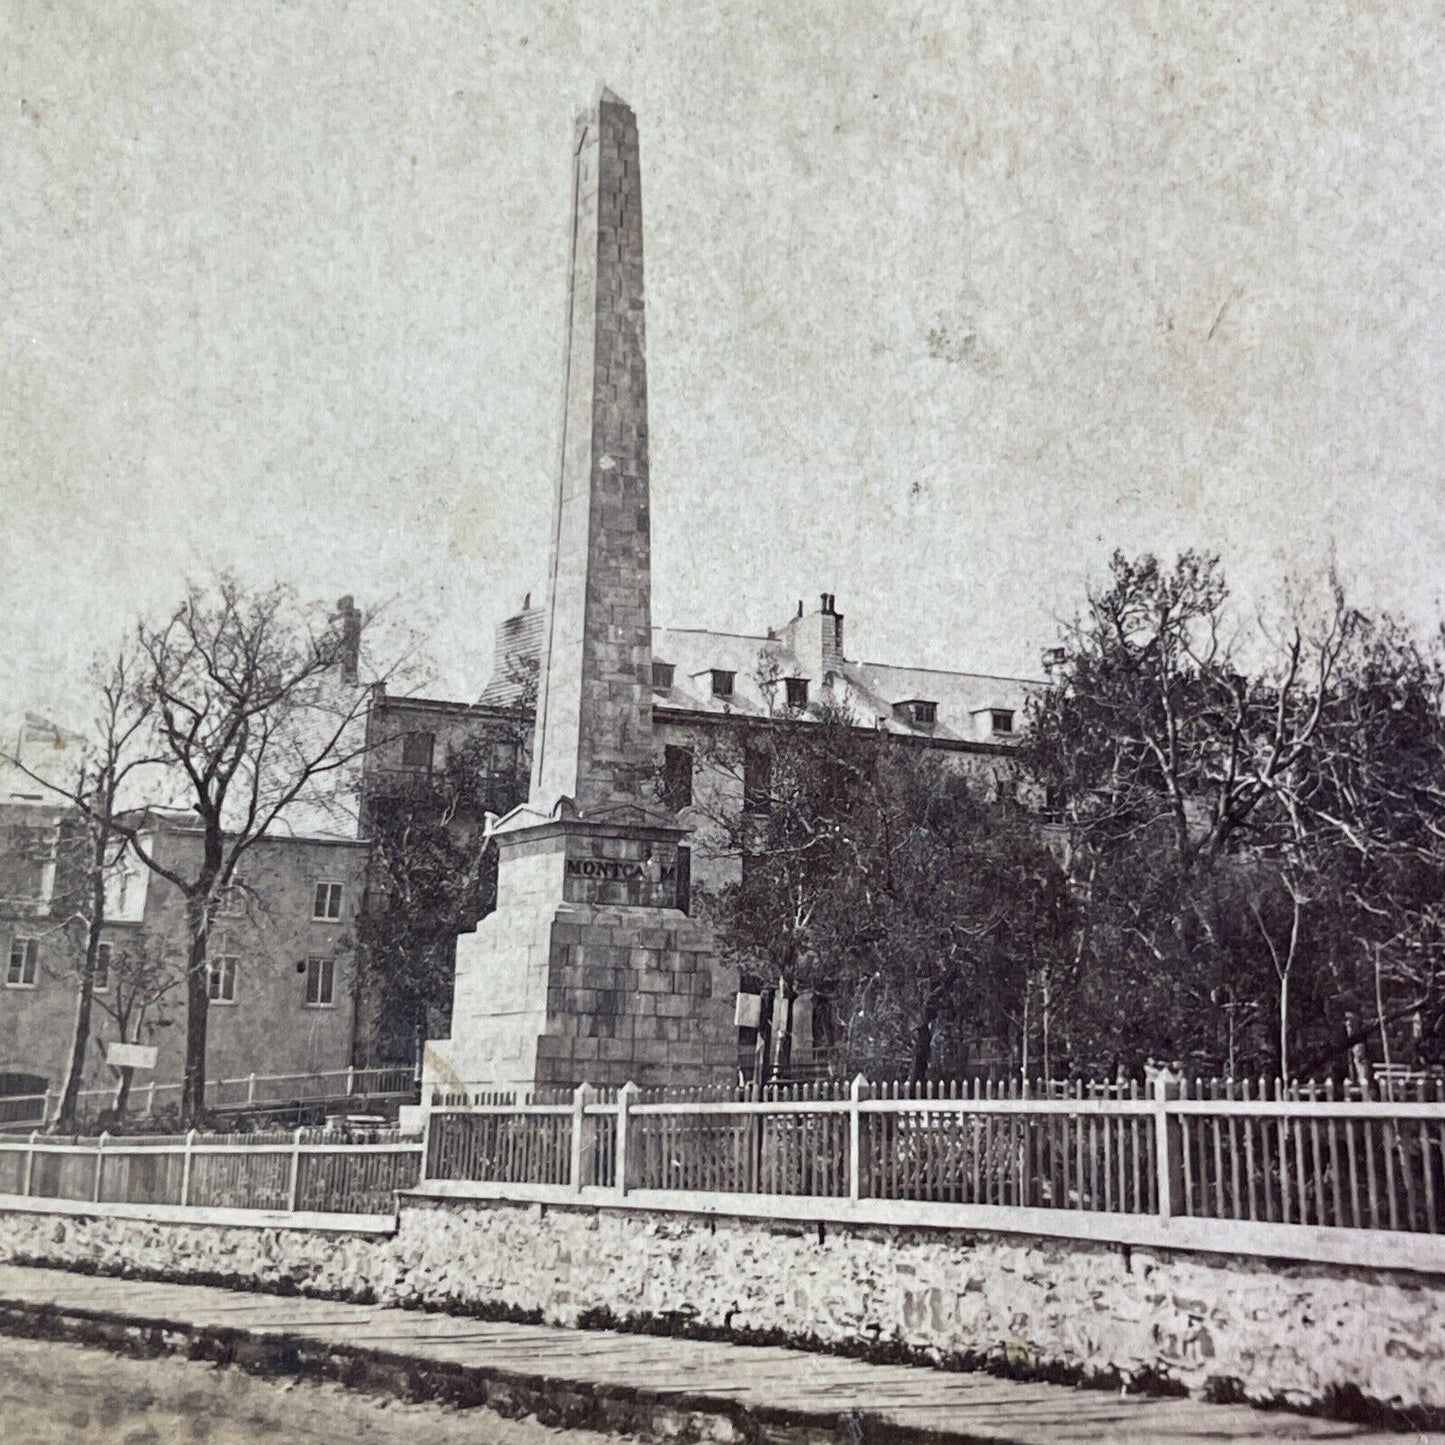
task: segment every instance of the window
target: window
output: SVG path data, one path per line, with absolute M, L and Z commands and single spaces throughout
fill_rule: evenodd
M 306 961 L 306 985 L 305 1002 L 307 1007 L 326 1007 L 334 1005 L 334 959 L 327 957 L 308 957 Z
M 725 698 L 732 697 L 734 690 L 735 672 L 725 670 L 711 669 L 711 692 L 714 697 Z
M 669 809 L 679 811 L 693 803 L 693 779 L 694 757 L 692 749 L 668 744 L 665 748 L 662 785 L 663 799 Z
M 12 942 L 5 984 L 10 987 L 35 987 L 38 969 L 38 940 L 31 938 L 15 938 Z
M 674 677 L 675 669 L 674 665 L 654 660 L 652 664 L 652 686 L 654 690 L 665 691 L 671 690 L 674 684 Z
M 489 771 L 495 776 L 511 776 L 517 767 L 518 750 L 517 745 L 514 741 L 493 741 L 489 751 Z
M 238 917 L 244 912 L 246 891 L 244 883 L 239 874 L 233 874 L 229 883 L 217 889 L 215 896 L 214 912 L 217 917 Z
M 113 948 L 111 944 L 102 942 L 98 945 L 92 981 L 93 991 L 104 992 L 109 988 L 111 970 L 113 959 Z
M 20 825 L 6 831 L 8 835 L 0 839 L 0 898 L 16 902 L 45 902 L 49 900 L 55 856 L 55 838 L 53 829 Z
M 343 885 L 337 882 L 318 882 L 315 888 L 313 908 L 313 919 L 320 921 L 338 921 L 341 917 Z
M 674 906 L 685 914 L 690 912 L 691 871 L 691 848 L 685 845 L 679 845 L 677 849 L 675 897 Z
M 402 767 L 430 772 L 433 766 L 435 736 L 431 732 L 419 732 L 408 733 L 404 738 L 402 745 Z
M 207 990 L 209 1001 L 217 1003 L 234 1003 L 236 999 L 236 985 L 239 959 L 231 955 L 223 955 L 207 960 Z
M 975 708 L 972 714 L 976 727 L 976 735 L 981 739 L 998 738 L 1013 738 L 1015 711 L 1006 708 L 990 707 Z
M 937 705 L 935 701 L 919 699 L 909 699 L 894 704 L 894 713 L 912 726 L 920 728 L 932 728 L 936 723 Z
M 771 777 L 771 759 L 769 754 L 760 748 L 747 747 L 744 754 L 744 811 L 750 813 L 763 813 L 768 811 L 770 803 Z
M 808 678 L 790 677 L 785 680 L 787 706 L 791 709 L 802 709 L 808 706 Z

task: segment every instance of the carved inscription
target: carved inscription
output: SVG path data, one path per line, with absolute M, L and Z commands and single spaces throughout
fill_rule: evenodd
M 677 848 L 630 839 L 583 839 L 578 854 L 567 856 L 564 875 L 564 897 L 573 902 L 667 908 L 677 907 Z

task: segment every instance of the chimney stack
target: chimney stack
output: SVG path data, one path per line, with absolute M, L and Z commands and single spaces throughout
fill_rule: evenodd
M 843 627 L 844 617 L 836 611 L 836 594 L 824 594 L 821 624 L 821 641 L 823 664 L 826 670 L 839 671 L 844 663 L 843 647 L 844 643 Z
M 361 633 L 361 615 L 351 594 L 338 599 L 337 608 L 340 624 L 340 653 L 339 657 L 341 681 L 345 685 L 356 685 L 359 674 L 359 657 Z

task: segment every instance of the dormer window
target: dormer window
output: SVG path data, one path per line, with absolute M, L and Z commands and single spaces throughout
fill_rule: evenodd
M 1011 709 L 994 707 L 984 707 L 973 710 L 976 735 L 982 740 L 994 738 L 1011 738 L 1015 736 L 1014 727 L 1015 712 Z
M 808 689 L 809 679 L 801 677 L 789 677 L 784 679 L 785 685 L 787 706 L 791 709 L 805 709 L 808 704 Z
M 651 665 L 651 685 L 654 690 L 661 691 L 669 691 L 673 688 L 675 667 L 671 664 L 654 660 Z
M 734 690 L 735 671 L 712 669 L 710 673 L 712 696 L 719 698 L 732 698 Z
M 937 701 L 918 699 L 908 699 L 895 704 L 894 709 L 896 715 L 913 727 L 923 729 L 933 728 L 936 724 L 937 716 Z

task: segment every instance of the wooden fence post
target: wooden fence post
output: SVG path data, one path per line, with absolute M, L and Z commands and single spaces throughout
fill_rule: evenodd
M 641 1089 L 630 1080 L 619 1089 L 617 1099 L 616 1153 L 616 1173 L 615 1186 L 619 1195 L 625 1195 L 628 1189 L 629 1141 L 629 1119 L 632 1102 Z
M 185 1208 L 189 1203 L 191 1177 L 192 1171 L 192 1150 L 196 1131 L 192 1129 L 187 1132 L 185 1142 L 180 1205 Z
M 289 1210 L 293 1213 L 297 1211 L 300 1176 L 300 1168 L 303 1128 L 298 1127 L 294 1134 L 290 1163 L 289 1190 Z
M 247 1105 L 255 1103 L 255 1095 L 256 1075 L 253 1070 L 248 1076 L 247 1083 Z
M 38 1131 L 32 1130 L 29 1136 L 25 1160 L 22 1194 L 25 1197 L 30 1197 L 33 1186 L 34 1149 Z
M 50 1112 L 51 1106 L 52 1090 L 47 1087 L 42 1106 L 42 1116 L 41 1123 L 43 1127 L 50 1122 Z
M 95 1165 L 92 1202 L 100 1202 L 102 1187 L 104 1160 L 104 1151 L 108 1134 L 103 1130 L 97 1142 L 95 1158 Z
M 147 1095 L 145 1113 L 145 1117 L 149 1118 L 153 1117 L 154 1111 L 155 1085 L 154 1077 L 149 1082 L 147 1088 Z
M 574 1092 L 572 1109 L 570 1151 L 570 1183 L 574 1193 L 580 1193 L 585 1181 L 584 1174 L 586 1160 L 592 1141 L 591 1133 L 595 1131 L 595 1125 L 587 1117 L 585 1110 L 597 1093 L 585 1080 Z
M 1174 1168 L 1172 1137 L 1169 1125 L 1168 1103 L 1174 1082 L 1172 1075 L 1167 1069 L 1160 1069 L 1153 1081 L 1158 1211 L 1160 1218 L 1169 1219 L 1173 1212 L 1172 1187 Z
M 849 1098 L 849 1199 L 856 1202 L 861 1196 L 861 1112 L 859 1106 L 866 1080 L 861 1072 L 851 1080 Z
M 433 1122 L 435 1110 L 429 1107 L 424 1107 L 420 1162 L 418 1174 L 418 1188 L 424 1185 L 429 1176 Z
M 346 1095 L 349 1101 L 354 1095 L 355 1091 L 355 1077 L 356 1071 L 354 1065 L 349 1065 L 346 1071 L 347 1082 L 346 1089 Z

